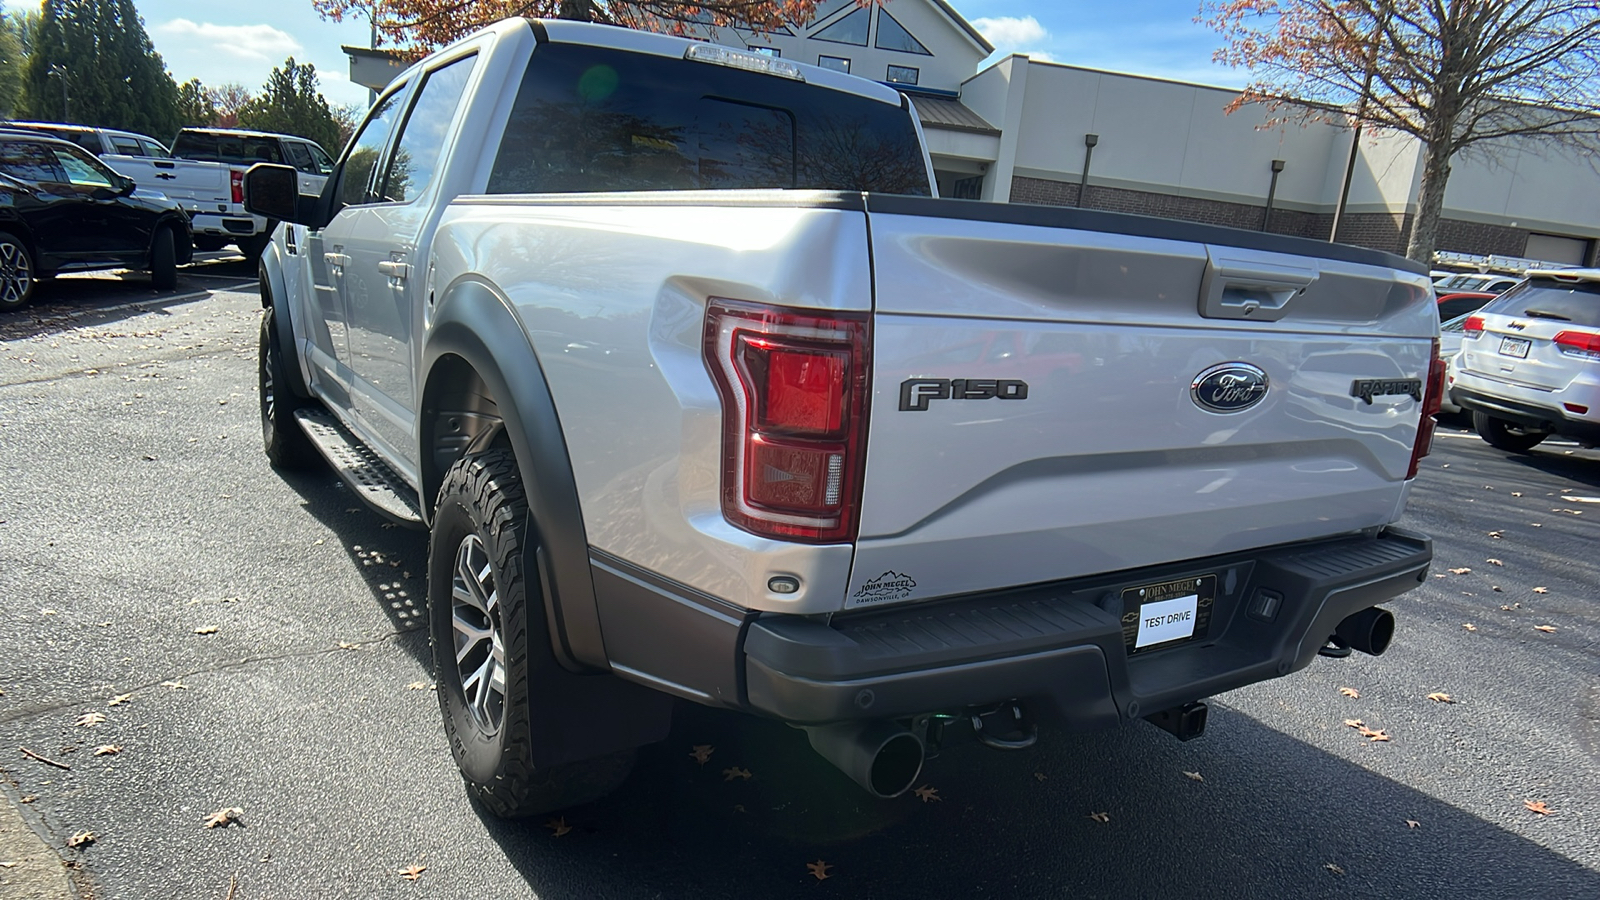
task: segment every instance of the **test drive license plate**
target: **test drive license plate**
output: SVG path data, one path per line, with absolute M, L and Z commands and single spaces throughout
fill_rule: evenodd
M 1130 653 L 1206 636 L 1214 603 L 1217 579 L 1215 575 L 1204 575 L 1126 589 L 1122 593 L 1123 605 L 1122 628 L 1125 645 Z
M 1507 337 L 1503 337 L 1498 352 L 1502 355 L 1526 359 L 1531 344 L 1531 340 Z

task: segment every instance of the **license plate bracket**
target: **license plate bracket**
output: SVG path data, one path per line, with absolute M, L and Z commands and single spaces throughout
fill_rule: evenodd
M 1522 359 L 1526 359 L 1531 345 L 1531 340 L 1503 336 L 1497 353 L 1501 355 Z
M 1190 642 L 1207 636 L 1216 597 L 1217 576 L 1213 573 L 1126 588 L 1122 592 L 1122 629 L 1125 648 L 1130 655 Z

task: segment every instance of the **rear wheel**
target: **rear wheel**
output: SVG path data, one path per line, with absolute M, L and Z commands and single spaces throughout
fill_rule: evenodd
M 18 238 L 0 231 L 0 310 L 14 310 L 24 308 L 32 299 L 36 278 L 34 264 L 26 246 Z
M 1474 411 L 1472 415 L 1474 430 L 1490 445 L 1509 452 L 1526 452 L 1549 437 L 1549 433 L 1526 429 L 1506 420 L 1493 417 L 1479 411 Z
M 177 280 L 175 237 L 173 231 L 166 227 L 159 227 L 154 235 L 151 253 L 150 273 L 153 287 L 158 290 L 171 290 L 176 286 Z
M 549 766 L 534 765 L 532 751 L 534 730 L 550 727 L 532 714 L 534 693 L 550 689 L 545 678 L 557 668 L 547 637 L 537 578 L 530 582 L 522 566 L 527 535 L 527 504 L 513 453 L 495 450 L 458 460 L 442 480 L 429 548 L 428 609 L 438 694 L 449 744 L 469 793 L 496 815 L 508 817 L 536 815 L 597 799 L 619 787 L 632 769 L 636 751 L 628 750 L 594 759 Z
M 247 238 L 242 238 L 237 241 L 236 245 L 247 261 L 253 265 L 259 260 L 264 250 L 271 240 L 270 233 Z
M 282 354 L 274 324 L 275 311 L 269 307 L 262 315 L 259 344 L 258 363 L 260 412 L 264 452 L 273 466 L 282 469 L 301 469 L 310 467 L 318 460 L 319 455 L 293 414 L 303 403 L 288 390 Z
M 203 252 L 213 252 L 221 249 L 226 245 L 226 241 L 219 238 L 201 235 L 196 235 L 193 240 L 195 250 Z

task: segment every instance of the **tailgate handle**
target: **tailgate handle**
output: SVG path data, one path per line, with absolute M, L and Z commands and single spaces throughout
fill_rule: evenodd
M 1276 321 L 1286 315 L 1290 301 L 1318 278 L 1321 272 L 1315 262 L 1299 260 L 1292 262 L 1280 255 L 1257 255 L 1208 247 L 1208 258 L 1200 288 L 1199 313 L 1208 318 Z

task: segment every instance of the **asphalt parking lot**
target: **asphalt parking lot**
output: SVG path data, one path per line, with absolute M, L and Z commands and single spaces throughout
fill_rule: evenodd
M 1047 734 L 1035 749 L 1008 755 L 966 745 L 929 762 L 923 779 L 936 795 L 873 802 L 809 750 L 802 734 L 781 726 L 685 706 L 668 741 L 646 750 L 632 779 L 613 797 L 548 820 L 497 822 L 466 802 L 443 740 L 420 621 L 425 535 L 385 526 L 325 472 L 280 476 L 261 456 L 255 394 L 257 299 L 243 263 L 220 260 L 186 269 L 177 293 L 159 296 L 134 279 L 60 279 L 28 310 L 0 321 L 0 791 L 85 898 L 178 898 L 1137 897 L 1600 897 L 1600 453 L 1553 441 L 1514 458 L 1455 428 L 1443 428 L 1415 486 L 1405 524 L 1436 537 L 1436 564 L 1427 585 L 1390 604 L 1401 624 L 1384 658 L 1320 659 L 1304 672 L 1217 698 L 1205 738 L 1184 744 L 1145 724 L 1093 735 Z M 9 841 L 0 820 L 0 897 L 7 894 Z M 207 816 L 233 807 L 239 822 L 207 829 Z M 1390 739 L 1370 741 L 1344 722 L 1355 719 Z

